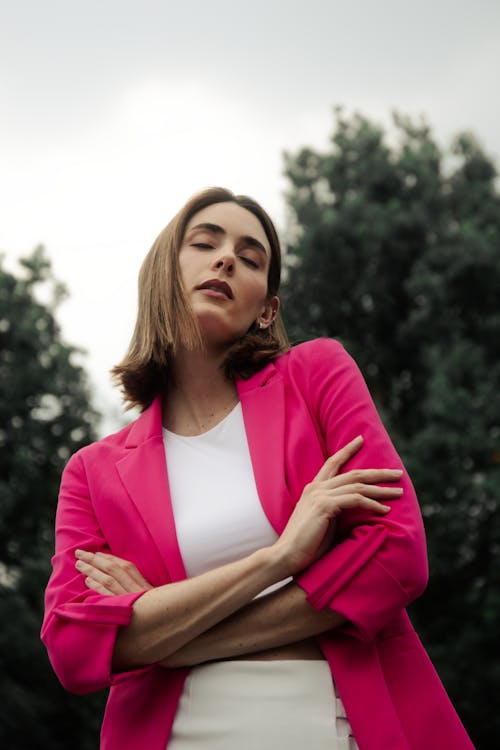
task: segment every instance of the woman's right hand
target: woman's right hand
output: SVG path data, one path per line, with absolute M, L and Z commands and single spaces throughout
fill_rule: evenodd
M 397 482 L 402 476 L 402 470 L 382 469 L 356 469 L 342 474 L 338 473 L 341 468 L 362 446 L 363 438 L 359 436 L 328 458 L 312 482 L 306 485 L 298 502 L 284 530 L 274 546 L 275 550 L 280 553 L 288 571 L 287 575 L 293 575 L 306 567 L 316 559 L 323 542 L 339 514 L 348 509 L 363 509 L 385 516 L 390 510 L 390 506 L 384 505 L 380 500 L 392 500 L 400 498 L 403 491 L 397 487 L 380 487 L 377 483 Z

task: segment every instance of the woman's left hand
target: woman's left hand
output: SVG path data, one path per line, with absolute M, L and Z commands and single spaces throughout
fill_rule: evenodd
M 77 570 L 85 576 L 85 584 L 89 588 L 105 595 L 116 595 L 152 589 L 151 585 L 142 575 L 133 563 L 113 555 L 101 552 L 94 553 L 77 549 L 74 554 L 77 559 L 75 566 Z

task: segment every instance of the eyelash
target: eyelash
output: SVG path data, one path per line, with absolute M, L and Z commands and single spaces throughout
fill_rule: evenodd
M 240 256 L 243 261 L 248 265 L 254 268 L 258 268 L 258 264 L 254 261 L 251 259 L 244 256 Z
M 244 256 L 239 256 L 246 264 L 254 268 L 258 268 L 258 263 L 257 263 L 251 259 Z M 192 246 L 204 249 L 215 249 L 211 245 L 204 243 L 192 243 Z

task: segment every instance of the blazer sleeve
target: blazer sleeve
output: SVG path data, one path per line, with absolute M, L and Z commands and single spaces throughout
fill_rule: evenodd
M 295 581 L 305 590 L 309 602 L 317 611 L 327 607 L 343 615 L 350 623 L 341 629 L 347 634 L 370 641 L 395 615 L 423 592 L 427 583 L 428 571 L 425 537 L 422 519 L 414 488 L 405 470 L 398 485 L 404 489 L 402 498 L 390 501 L 391 511 L 383 516 L 364 511 L 345 511 L 339 518 L 336 546 L 295 577 Z M 343 468 L 343 472 L 358 468 L 404 468 L 379 416 L 364 380 L 356 364 L 338 341 L 322 339 L 311 343 L 308 373 L 310 407 L 323 440 L 327 455 L 331 455 L 359 434 L 364 438 L 363 446 Z
M 74 549 L 81 548 L 93 551 L 110 552 L 95 515 L 88 487 L 84 462 L 81 450 L 70 459 L 63 473 L 56 515 L 56 537 L 55 554 L 52 559 L 52 572 L 45 593 L 45 613 L 41 634 L 54 670 L 65 688 L 73 693 L 85 693 L 101 689 L 122 681 L 139 672 L 150 670 L 150 666 L 116 674 L 111 671 L 112 656 L 118 629 L 131 621 L 133 603 L 144 591 L 114 596 L 102 595 L 85 587 L 84 576 L 75 569 Z

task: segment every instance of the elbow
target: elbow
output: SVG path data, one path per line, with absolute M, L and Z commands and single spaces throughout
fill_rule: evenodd
M 427 587 L 429 576 L 429 570 L 425 539 L 422 537 L 414 539 L 409 538 L 406 553 L 400 556 L 400 565 L 398 577 L 402 588 L 406 593 L 408 600 L 405 607 L 421 596 Z
M 424 559 L 417 562 L 414 567 L 411 594 L 412 592 L 412 601 L 420 597 L 424 592 L 427 587 L 429 578 L 429 573 L 427 557 L 425 555 Z
M 408 574 L 403 586 L 407 599 L 405 607 L 409 605 L 423 594 L 428 584 L 428 570 L 427 565 L 424 566 L 420 563 L 413 565 L 411 570 Z
M 82 601 L 67 601 L 47 608 L 41 634 L 41 638 L 47 649 L 50 661 L 59 680 L 65 689 L 76 694 L 90 693 L 109 687 L 123 678 L 112 673 L 112 660 L 119 628 L 128 624 L 131 618 L 133 602 L 145 592 L 140 591 L 113 597 L 87 597 Z
M 54 670 L 63 688 L 70 693 L 77 695 L 82 695 L 96 692 L 109 686 L 107 683 L 105 684 L 98 683 L 92 680 L 86 679 L 85 675 L 78 673 L 76 670 L 64 668 L 57 668 L 53 665 Z
M 52 667 L 62 686 L 68 691 L 75 694 L 84 694 L 94 692 L 109 687 L 111 683 L 111 657 L 115 634 L 114 629 L 106 628 L 84 628 L 73 623 L 64 622 L 55 615 L 44 629 L 41 636 L 46 647 Z
M 53 652 L 49 652 L 49 658 L 53 669 L 56 675 L 64 689 L 71 693 L 79 695 L 91 693 L 109 687 L 110 682 L 97 673 L 95 669 L 84 664 L 74 658 L 74 654 L 61 650 L 56 656 Z

